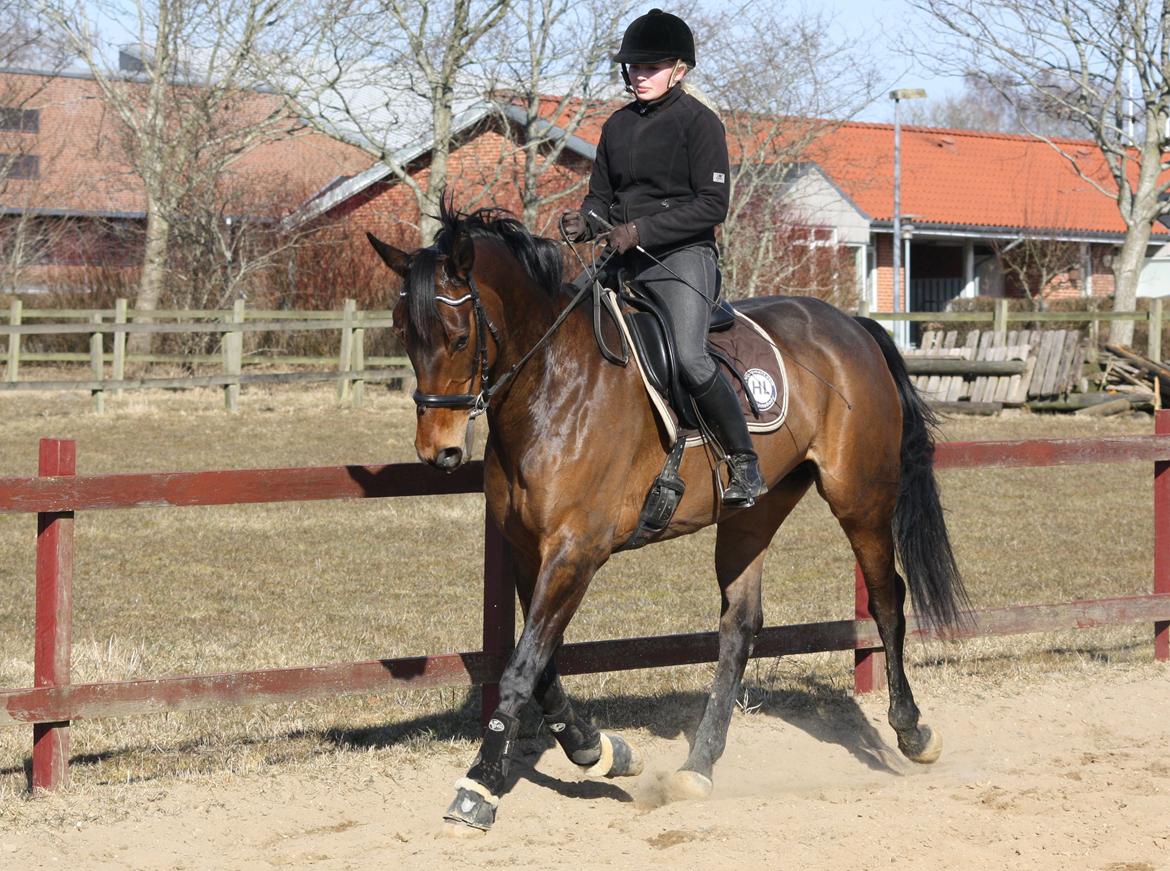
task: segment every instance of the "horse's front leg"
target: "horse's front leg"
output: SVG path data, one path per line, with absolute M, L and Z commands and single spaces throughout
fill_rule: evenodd
M 456 783 L 456 797 L 444 815 L 447 822 L 486 831 L 493 824 L 501 795 L 505 788 L 522 708 L 533 696 L 538 680 L 547 667 L 564 631 L 577 608 L 589 583 L 605 557 L 566 542 L 543 561 L 537 575 L 521 636 L 500 680 L 500 704 L 490 719 L 479 752 L 467 774 Z M 554 682 L 541 687 L 548 703 L 558 707 L 563 695 L 553 672 Z

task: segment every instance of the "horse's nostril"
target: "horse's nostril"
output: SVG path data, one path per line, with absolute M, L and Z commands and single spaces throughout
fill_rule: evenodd
M 462 463 L 463 453 L 462 449 L 457 447 L 450 447 L 442 450 L 438 455 L 435 461 L 436 466 L 446 471 L 451 471 L 459 467 Z

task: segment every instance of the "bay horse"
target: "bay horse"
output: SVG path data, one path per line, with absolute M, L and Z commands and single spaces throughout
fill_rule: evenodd
M 599 353 L 589 306 L 569 306 L 571 285 L 563 285 L 559 243 L 531 235 L 522 224 L 497 209 L 461 214 L 445 200 L 434 244 L 408 253 L 368 236 L 383 261 L 404 280 L 392 319 L 417 377 L 415 450 L 421 460 L 447 472 L 470 460 L 464 444 L 470 417 L 486 411 L 489 426 L 484 460 L 487 509 L 512 548 L 516 586 L 524 617 L 523 631 L 500 680 L 500 704 L 488 723 L 480 749 L 444 818 L 457 831 L 488 830 L 496 817 L 522 708 L 533 698 L 565 754 L 588 775 L 614 777 L 640 773 L 640 753 L 620 736 L 602 733 L 575 714 L 556 670 L 555 652 L 595 573 L 634 531 L 645 496 L 669 451 L 635 367 L 613 365 Z M 716 524 L 715 567 L 721 599 L 717 664 L 713 684 L 688 757 L 666 786 L 674 799 L 708 796 L 754 638 L 763 625 L 761 579 L 765 551 L 779 527 L 809 488 L 815 485 L 843 529 L 860 566 L 886 655 L 890 722 L 903 755 L 922 764 L 937 760 L 942 741 L 921 719 L 903 667 L 906 584 L 895 568 L 899 557 L 919 616 L 938 626 L 962 622 L 965 594 L 948 538 L 932 465 L 934 417 L 907 377 L 899 352 L 882 327 L 811 298 L 771 297 L 737 303 L 797 365 L 790 366 L 788 419 L 777 432 L 753 438 L 769 491 L 748 509 L 722 507 L 708 452 L 687 450 L 679 473 L 688 486 L 662 540 Z

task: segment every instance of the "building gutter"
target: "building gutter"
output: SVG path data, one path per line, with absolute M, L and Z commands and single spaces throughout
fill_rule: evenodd
M 147 217 L 144 211 L 137 212 L 100 210 L 80 210 L 60 208 L 20 208 L 5 206 L 0 206 L 0 215 L 11 216 L 94 218 L 99 218 L 121 220 L 143 220 Z
M 915 236 L 921 236 L 969 239 L 1003 239 L 1012 240 L 1026 238 L 1045 241 L 1088 242 L 1122 244 L 1125 238 L 1125 233 L 1100 231 L 1069 231 L 1033 229 L 1026 230 L 1019 228 L 970 225 L 966 226 L 924 223 L 911 220 Z M 871 231 L 878 233 L 892 233 L 892 221 L 874 221 L 871 225 Z M 1170 233 L 1151 233 L 1150 245 L 1170 243 Z

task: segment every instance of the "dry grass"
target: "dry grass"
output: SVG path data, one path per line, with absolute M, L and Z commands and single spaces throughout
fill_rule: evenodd
M 478 648 L 482 499 L 465 496 L 357 502 L 89 513 L 78 518 L 75 593 L 75 681 L 109 680 L 353 660 Z M 292 766 L 304 777 L 331 778 L 369 763 L 408 766 L 418 753 L 467 752 L 478 734 L 476 692 L 432 690 L 77 724 L 73 731 L 73 789 L 36 810 L 62 822 L 85 812 L 115 817 L 176 778 L 219 780 Z M 0 395 L 4 433 L 0 475 L 33 475 L 39 436 L 76 437 L 81 473 L 412 461 L 413 408 L 402 396 L 373 388 L 363 410 L 336 408 L 331 389 L 246 390 L 239 415 L 227 416 L 214 392 L 111 397 L 107 416 L 91 415 L 86 396 Z M 1152 577 L 1151 473 L 1141 464 L 1037 470 L 946 471 L 940 475 L 956 552 L 977 606 L 1145 593 Z M 569 641 L 713 629 L 718 610 L 708 532 L 615 558 L 597 578 L 569 633 Z M 1147 626 L 912 647 L 913 678 L 923 697 L 976 691 L 990 682 L 1022 680 L 1035 673 L 1098 667 L 1143 668 L 1151 653 Z M 852 612 L 852 557 L 826 506 L 813 496 L 800 506 L 774 542 L 765 580 L 767 621 L 776 624 L 848 617 Z M 590 714 L 612 726 L 672 735 L 690 727 L 705 695 L 711 665 L 574 677 L 566 681 Z M 0 686 L 28 686 L 32 675 L 33 519 L 0 515 Z M 753 662 L 749 668 L 747 707 L 819 703 L 848 693 L 851 656 L 827 654 Z M 1022 416 L 948 423 L 946 439 L 1018 438 L 1151 432 L 1149 417 L 1096 421 Z M 23 801 L 30 729 L 0 729 L 0 824 L 33 825 L 34 815 Z

